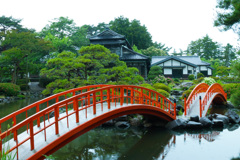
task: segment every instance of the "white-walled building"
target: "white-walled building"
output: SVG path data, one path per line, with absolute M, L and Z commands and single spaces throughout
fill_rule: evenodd
M 199 72 L 204 74 L 204 76 L 209 77 L 207 76 L 212 76 L 212 72 L 213 68 L 209 66 L 211 65 L 210 64 L 201 60 L 199 56 L 153 56 L 152 58 L 151 67 L 157 65 L 161 67 L 162 67 L 164 76 L 166 77 L 177 78 L 188 78 L 189 75 L 192 74 L 196 76 Z

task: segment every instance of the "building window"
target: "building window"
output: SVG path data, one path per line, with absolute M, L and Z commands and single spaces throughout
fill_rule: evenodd
M 188 70 L 188 74 L 192 74 L 192 70 Z

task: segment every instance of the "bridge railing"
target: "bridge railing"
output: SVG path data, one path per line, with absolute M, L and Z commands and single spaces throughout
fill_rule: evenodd
M 188 111 L 190 110 L 191 105 L 195 99 L 198 95 L 199 94 L 205 92 L 206 92 L 209 87 L 209 85 L 205 83 L 201 83 L 197 85 L 192 91 L 188 97 L 186 101 L 186 97 L 184 97 L 184 115 L 186 116 Z
M 66 118 L 67 122 L 66 126 L 69 127 L 68 117 L 74 114 L 76 118 L 76 123 L 79 123 L 80 111 L 85 111 L 85 115 L 80 115 L 88 117 L 87 110 L 91 107 L 93 113 L 91 114 L 96 115 L 97 113 L 97 107 L 101 107 L 101 112 L 103 109 L 103 104 L 107 104 L 107 108 L 111 110 L 112 105 L 119 103 L 122 107 L 123 103 L 130 104 L 144 104 L 153 106 L 157 107 L 161 109 L 168 115 L 174 119 L 176 118 L 176 103 L 173 103 L 165 97 L 157 92 L 146 88 L 135 86 L 123 86 L 125 85 L 117 86 L 112 86 L 98 85 L 97 87 L 103 87 L 98 89 L 90 90 L 91 87 L 93 88 L 94 86 L 84 88 L 85 89 L 89 89 L 89 91 L 83 93 L 77 94 L 64 100 L 55 103 L 42 110 L 31 116 L 27 117 L 22 122 L 14 124 L 13 126 L 6 131 L 0 134 L 0 151 L 2 151 L 2 140 L 3 140 L 12 133 L 14 133 L 14 139 L 16 144 L 10 148 L 9 152 L 16 150 L 18 158 L 18 150 L 19 146 L 29 141 L 32 151 L 35 147 L 34 143 L 34 136 L 40 133 L 44 132 L 44 139 L 46 142 L 47 136 L 46 129 L 54 125 L 55 130 L 55 134 L 59 134 L 59 121 L 60 121 Z M 27 128 L 27 132 L 29 129 L 29 136 L 24 139 L 19 139 L 19 130 L 23 127 Z M 48 120 L 48 124 L 46 120 L 50 111 L 54 111 L 54 115 L 53 119 Z M 59 108 L 65 108 L 65 113 L 59 115 Z M 34 122 L 37 122 L 38 130 L 34 129 Z M 72 92 L 64 92 L 64 94 L 77 92 L 73 89 Z M 72 111 L 68 111 L 70 107 L 74 107 Z M 40 125 L 40 119 L 44 119 L 43 120 Z M 18 112 L 11 116 L 14 117 Z M 42 101 L 47 101 L 47 98 Z
M 209 100 L 214 93 L 219 93 L 220 95 L 224 95 L 222 96 L 226 99 L 222 101 L 228 100 L 227 99 L 227 93 L 225 93 L 225 92 L 220 84 L 216 83 L 215 83 L 211 85 L 205 93 L 205 95 L 202 100 L 202 102 L 200 108 L 201 112 L 199 113 L 204 113 L 201 111 L 205 110 L 206 105 L 207 105 Z M 210 103 L 209 105 L 206 107 L 209 107 Z M 202 117 L 202 115 L 199 116 Z

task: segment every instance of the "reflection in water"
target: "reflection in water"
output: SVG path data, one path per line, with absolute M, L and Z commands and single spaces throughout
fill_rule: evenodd
M 202 138 L 203 138 L 209 142 L 213 142 L 220 133 L 221 132 L 215 131 L 210 132 L 212 133 L 200 134 L 184 134 L 184 140 L 186 140 L 186 135 L 193 138 L 194 139 L 198 139 L 200 143 Z

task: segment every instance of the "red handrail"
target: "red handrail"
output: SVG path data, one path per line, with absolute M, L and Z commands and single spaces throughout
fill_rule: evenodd
M 184 114 L 186 117 L 187 112 L 190 108 L 190 104 L 191 105 L 193 100 L 195 100 L 196 96 L 200 93 L 206 92 L 209 87 L 209 85 L 205 83 L 201 83 L 197 85 L 192 91 L 188 97 L 187 101 L 185 98 L 184 103 Z
M 225 92 L 220 84 L 216 83 L 215 83 L 211 85 L 206 92 L 204 98 L 202 99 L 202 103 L 200 107 L 202 110 L 202 111 L 205 110 L 205 106 L 206 106 L 211 96 L 215 93 L 219 93 L 221 96 L 222 94 L 226 101 L 227 99 L 227 93 L 225 93 Z M 200 117 L 202 116 L 201 114 Z
M 173 119 L 176 119 L 176 103 L 173 103 L 161 94 L 157 92 L 143 87 L 126 85 L 114 86 L 100 85 L 91 86 L 81 87 L 81 89 L 88 89 L 89 91 L 79 94 L 58 102 L 44 109 L 29 117 L 17 124 L 16 124 L 8 130 L 0 134 L 1 141 L 5 138 L 12 133 L 14 133 L 14 138 L 16 142 L 15 146 L 11 147 L 10 152 L 17 148 L 17 158 L 18 156 L 18 147 L 29 140 L 32 151 L 34 148 L 34 136 L 43 131 L 44 131 L 45 141 L 46 139 L 46 129 L 51 126 L 55 124 L 55 134 L 59 134 L 59 127 L 58 122 L 63 119 L 67 117 L 67 127 L 68 125 L 68 116 L 75 114 L 76 116 L 76 123 L 79 123 L 79 111 L 84 110 L 90 107 L 93 107 L 93 114 L 96 114 L 96 110 L 97 104 L 101 104 L 106 103 L 109 109 L 111 108 L 111 102 L 116 104 L 118 101 L 122 106 L 125 99 L 125 103 L 138 104 L 142 104 L 154 106 L 160 109 L 167 115 Z M 25 126 L 29 126 L 30 133 L 29 137 L 23 140 L 18 138 L 18 130 Z M 34 132 L 33 127 L 33 121 L 37 120 L 38 121 L 42 116 L 43 118 L 44 127 L 38 129 L 38 131 Z M 50 111 L 54 111 L 55 120 L 47 125 L 45 123 L 45 117 Z M 59 107 L 66 107 L 66 116 L 59 117 Z M 74 111 L 68 114 L 68 107 L 70 103 L 73 104 Z M 73 89 L 73 90 L 62 93 L 57 96 L 69 93 L 74 93 L 77 89 Z M 89 88 L 96 88 L 101 86 L 102 88 L 91 90 Z M 50 97 L 40 100 L 46 102 Z M 24 108 L 30 108 L 30 104 L 29 106 Z M 14 113 L 20 113 L 18 111 Z M 53 97 L 57 98 L 55 96 L 50 96 Z M 82 103 L 84 100 L 85 104 Z M 2 147 L 2 143 L 0 146 Z

